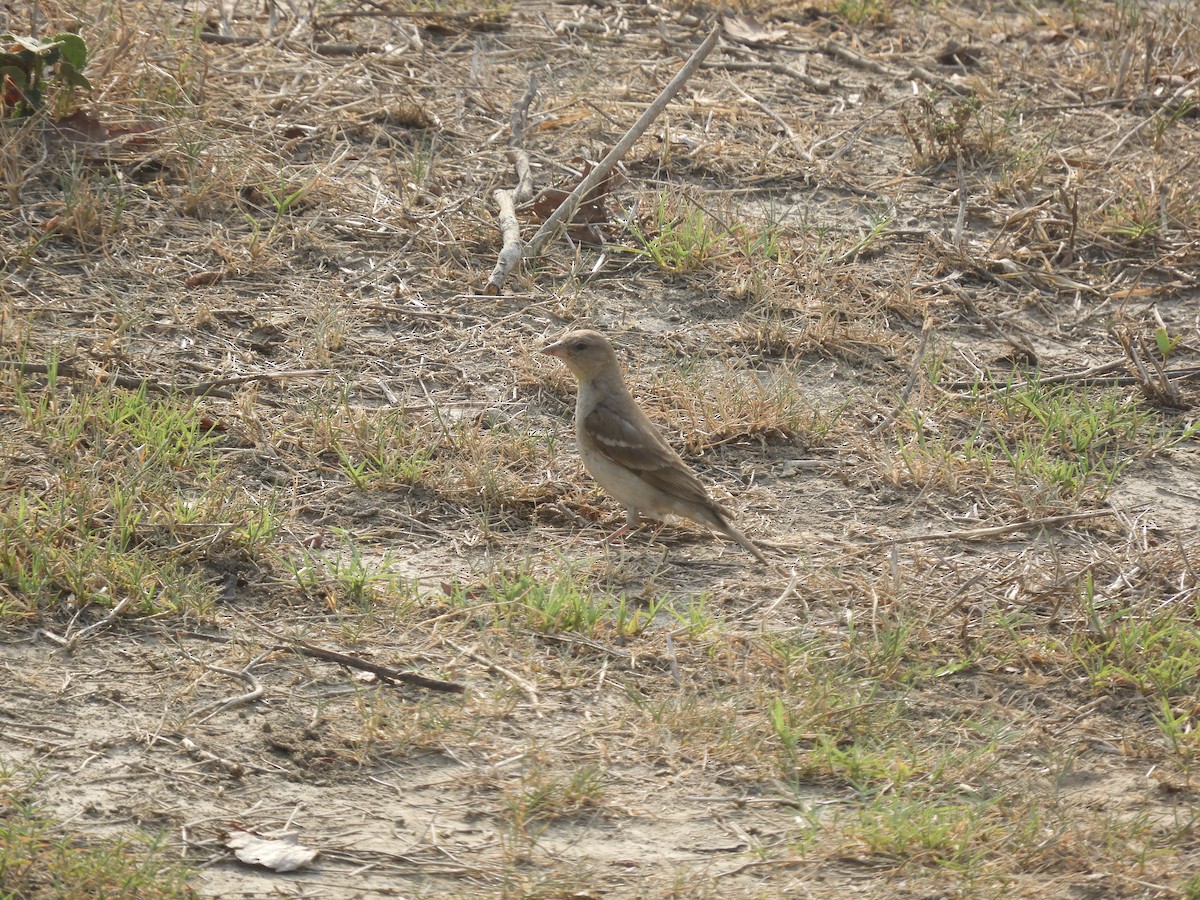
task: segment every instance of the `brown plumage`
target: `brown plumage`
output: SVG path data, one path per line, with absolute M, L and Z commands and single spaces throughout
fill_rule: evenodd
M 760 549 L 728 521 L 732 514 L 710 498 L 706 489 L 637 405 L 626 386 L 612 345 L 602 334 L 591 330 L 578 330 L 567 333 L 541 351 L 562 360 L 578 380 L 575 427 L 579 449 L 584 465 L 597 482 L 627 510 L 627 522 L 612 537 L 617 537 L 636 525 L 641 515 L 661 520 L 670 515 L 685 517 L 724 533 L 764 563 L 769 562 Z

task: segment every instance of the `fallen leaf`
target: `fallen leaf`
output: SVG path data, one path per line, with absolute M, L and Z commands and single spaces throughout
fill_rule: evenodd
M 193 274 L 185 279 L 185 285 L 188 287 L 196 287 L 214 284 L 222 278 L 224 273 L 220 271 L 206 271 Z
M 567 227 L 567 233 L 574 242 L 588 246 L 599 247 L 604 245 L 604 236 L 594 225 L 588 224 L 573 224 Z
M 109 125 L 81 110 L 77 110 L 66 116 L 54 119 L 53 123 L 61 135 L 69 141 L 76 144 L 104 143 L 117 138 L 133 136 L 139 142 L 147 142 L 149 138 L 136 136 L 144 135 L 153 130 L 152 126 L 140 123 L 129 125 Z
M 981 48 L 977 47 L 960 45 L 952 39 L 934 58 L 940 65 L 964 68 L 973 68 L 980 65 L 982 56 Z
M 244 831 L 234 830 L 229 832 L 226 839 L 226 846 L 233 851 L 239 860 L 245 863 L 271 869 L 277 872 L 291 872 L 307 866 L 318 856 L 318 851 L 299 845 L 297 835 L 293 833 L 273 833 L 278 836 L 262 837 Z
M 749 16 L 729 15 L 722 15 L 721 20 L 722 28 L 726 36 L 734 41 L 748 45 L 776 43 L 783 40 L 787 37 L 787 31 L 783 29 L 768 29 Z
M 603 196 L 594 193 L 581 202 L 572 219 L 572 225 L 607 223 L 608 219 Z M 538 220 L 544 221 L 566 200 L 571 192 L 555 188 L 545 188 L 531 202 L 531 208 Z
M 1065 31 L 1056 27 L 1052 27 L 1037 30 L 1032 33 L 1032 38 L 1036 43 L 1051 44 L 1058 44 L 1066 41 L 1070 38 Z
M 619 181 L 615 170 L 594 188 L 581 202 L 572 219 L 570 225 L 607 224 L 609 219 L 605 200 Z M 592 163 L 577 159 L 572 162 L 582 163 L 582 171 L 577 181 L 569 188 L 545 188 L 536 195 L 530 203 L 530 207 L 539 221 L 544 221 L 563 203 L 573 190 L 591 171 L 595 167 Z
M 228 426 L 223 422 L 206 415 L 201 415 L 199 422 L 200 430 L 204 432 L 224 432 L 228 431 Z

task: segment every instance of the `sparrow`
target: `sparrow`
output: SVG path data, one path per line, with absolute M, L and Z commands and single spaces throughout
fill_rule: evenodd
M 662 520 L 670 514 L 687 518 L 716 530 L 738 543 L 763 563 L 770 565 L 762 550 L 730 523 L 731 513 L 710 498 L 705 487 L 637 405 L 625 383 L 615 351 L 604 335 L 592 330 L 574 330 L 542 349 L 541 353 L 561 359 L 578 380 L 575 426 L 579 451 L 586 469 L 605 491 L 626 508 L 627 522 L 608 538 L 614 540 L 636 526 L 642 516 Z

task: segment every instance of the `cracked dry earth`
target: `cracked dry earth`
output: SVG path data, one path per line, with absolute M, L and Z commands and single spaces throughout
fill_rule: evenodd
M 1172 366 L 1197 365 L 1197 211 L 1200 127 L 1187 111 L 1165 124 L 1154 103 L 1195 83 L 1196 7 L 1152 4 L 1130 25 L 1116 5 L 904 4 L 854 23 L 830 4 L 777 4 L 727 25 L 713 57 L 626 158 L 603 248 L 557 245 L 495 297 L 477 294 L 499 250 L 491 191 L 514 183 L 505 143 L 512 108 L 535 73 L 540 83 L 525 141 L 541 186 L 573 183 L 576 155 L 601 156 L 650 102 L 715 21 L 701 4 L 531 3 L 445 12 L 429 5 L 234 3 L 132 3 L 91 23 L 94 73 L 96 113 L 154 121 L 155 140 L 74 151 L 129 186 L 120 222 L 97 247 L 55 240 L 0 273 L 4 353 L 61 348 L 102 376 L 127 373 L 173 385 L 266 371 L 290 374 L 201 402 L 229 426 L 217 454 L 248 503 L 279 502 L 283 521 L 269 555 L 221 546 L 192 559 L 214 595 L 204 612 L 121 617 L 67 648 L 58 641 L 107 613 L 63 604 L 6 623 L 0 648 L 0 763 L 37 777 L 35 797 L 74 834 L 99 839 L 144 830 L 198 870 L 189 885 L 202 897 L 711 896 L 715 897 L 1184 896 L 1200 868 L 1194 837 L 1197 797 L 1186 755 L 1168 747 L 1147 694 L 1126 684 L 1098 684 L 1064 660 L 1072 636 L 1090 625 L 1076 604 L 1085 579 L 1114 603 L 1195 603 L 1200 457 L 1195 437 L 1130 455 L 1111 487 L 1063 500 L 1039 485 L 1007 492 L 944 459 L 917 469 L 901 449 L 973 426 L 947 399 L 1034 369 L 1054 377 L 1122 360 L 1111 323 L 1182 336 Z M 569 437 L 573 383 L 536 348 L 577 323 L 613 333 L 637 394 L 782 569 L 763 571 L 734 546 L 685 523 L 645 530 L 617 547 L 599 541 L 621 516 L 584 476 Z M 962 806 L 998 796 L 987 828 L 1038 831 L 1025 843 L 989 843 L 968 863 L 881 839 L 874 801 L 907 780 L 950 792 Z M 623 214 L 647 224 L 661 196 L 689 198 L 721 223 L 771 224 L 789 253 L 753 262 L 726 248 L 696 271 L 664 272 L 616 224 Z M 428 433 L 457 435 L 434 453 L 427 481 L 363 490 L 346 472 L 330 434 L 398 409 Z M 535 626 L 512 602 L 481 608 L 496 578 L 572 581 L 651 617 L 636 634 Z M 320 855 L 305 869 L 285 874 L 239 863 L 225 846 L 230 830 L 292 833 Z M 466 686 L 464 696 L 380 683 L 368 674 L 279 649 L 280 635 Z M 4 374 L 5 485 L 53 485 L 16 419 L 15 374 Z M 1095 224 L 1143 188 L 1171 225 L 1146 244 Z M 267 230 L 253 224 L 272 178 L 310 178 L 302 207 Z M 887 729 L 895 767 L 845 774 L 855 763 L 807 764 L 808 754 L 851 755 Z M 133 107 L 135 79 L 188 94 L 186 113 Z M 197 191 L 186 149 L 198 134 L 219 183 Z M 5 259 L 29 245 L 28 220 L 4 214 Z M 770 711 L 779 695 L 796 704 L 794 748 Z M 25 187 L 33 217 L 55 182 L 44 170 Z M 1196 382 L 1184 380 L 1175 422 L 1196 421 Z M 346 585 L 361 572 L 382 573 L 355 607 Z M 279 560 L 304 558 L 322 575 L 299 576 Z M 918 633 L 930 649 L 887 652 Z

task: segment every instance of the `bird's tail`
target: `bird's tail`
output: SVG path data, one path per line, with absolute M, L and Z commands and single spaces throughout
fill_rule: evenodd
M 760 562 L 766 565 L 770 565 L 770 561 L 756 545 L 724 517 L 719 514 L 715 516 L 719 523 L 719 527 L 722 532 L 749 552 Z

